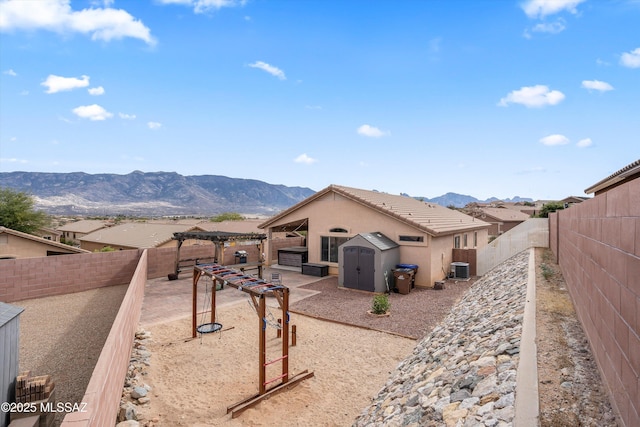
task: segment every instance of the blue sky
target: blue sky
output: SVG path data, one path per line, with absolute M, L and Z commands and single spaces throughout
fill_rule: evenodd
M 432 198 L 451 191 L 478 197 L 560 199 L 570 195 L 585 195 L 583 190 L 640 157 L 640 0 L 350 1 L 183 0 L 129 1 L 0 0 L 0 171 L 116 173 L 174 171 L 184 175 L 221 175 L 320 190 L 329 183 Z

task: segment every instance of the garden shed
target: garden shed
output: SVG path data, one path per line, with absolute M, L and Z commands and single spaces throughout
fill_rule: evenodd
M 339 285 L 348 288 L 373 292 L 387 292 L 387 283 L 384 276 L 386 271 L 389 289 L 393 287 L 393 270 L 400 261 L 400 251 L 397 243 L 379 232 L 358 234 L 341 245 L 338 250 L 339 276 Z

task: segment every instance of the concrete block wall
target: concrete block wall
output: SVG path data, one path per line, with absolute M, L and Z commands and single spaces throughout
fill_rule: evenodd
M 128 283 L 137 265 L 140 255 L 139 250 L 84 254 L 64 255 L 36 258 L 8 260 L 0 260 L 0 301 L 11 302 L 34 298 L 72 293 L 101 287 Z
M 96 365 L 84 396 L 82 402 L 87 404 L 84 412 L 74 412 L 66 415 L 61 425 L 66 427 L 95 426 L 115 426 L 124 382 L 129 363 L 135 334 L 138 327 L 147 279 L 147 252 L 143 251 L 119 310 Z
M 619 414 L 624 426 L 640 426 L 640 178 L 612 189 L 590 200 L 558 212 L 552 219 L 552 224 L 557 221 L 557 227 L 551 226 L 552 237 L 550 242 L 556 242 L 556 254 L 579 318 L 589 340 L 603 378 L 609 390 L 611 399 Z

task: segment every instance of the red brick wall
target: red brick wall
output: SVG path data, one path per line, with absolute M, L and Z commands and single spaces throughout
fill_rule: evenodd
M 550 224 L 551 242 L 557 241 L 557 256 L 579 317 L 588 338 L 611 397 L 625 426 L 640 426 L 640 179 L 636 179 L 608 191 L 592 199 L 559 212 Z M 557 221 L 556 228 L 553 221 Z
M 140 255 L 138 250 L 53 256 L 38 258 L 7 260 L 0 261 L 0 301 L 11 302 L 33 298 L 72 293 L 107 286 L 125 284 L 129 282 L 138 262 Z
M 140 318 L 145 286 L 147 279 L 147 252 L 144 251 L 137 266 L 112 327 L 96 365 L 84 396 L 82 402 L 87 404 L 84 412 L 74 412 L 65 416 L 62 426 L 115 426 L 119 409 L 124 379 L 128 368 L 135 334 Z

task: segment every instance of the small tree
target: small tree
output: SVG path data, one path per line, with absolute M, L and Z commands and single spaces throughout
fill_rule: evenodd
M 558 210 L 561 210 L 565 208 L 564 204 L 561 202 L 551 202 L 546 204 L 545 204 L 540 211 L 538 215 L 539 218 L 548 218 L 549 213 L 552 213 Z
M 0 188 L 0 225 L 10 229 L 26 233 L 32 233 L 38 229 L 49 224 L 50 220 L 47 214 L 41 211 L 34 210 L 34 198 L 26 193 L 17 191 L 7 188 Z
M 234 221 L 240 221 L 244 220 L 244 217 L 238 213 L 232 212 L 227 212 L 220 214 L 210 219 L 213 222 Z

